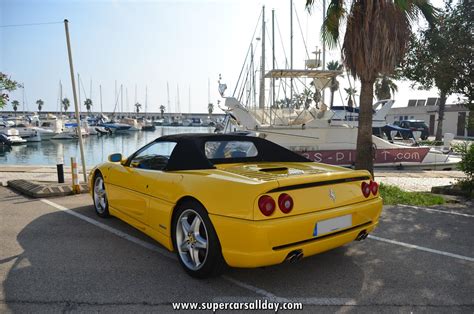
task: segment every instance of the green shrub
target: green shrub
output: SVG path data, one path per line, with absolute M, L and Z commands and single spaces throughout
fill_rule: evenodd
M 401 190 L 399 187 L 380 183 L 380 194 L 384 201 L 384 205 L 407 205 L 424 206 L 428 206 L 444 204 L 445 200 L 440 196 L 429 193 L 421 192 L 409 192 Z
M 468 191 L 471 196 L 474 190 L 474 143 L 464 142 L 453 146 L 454 151 L 460 154 L 462 159 L 458 167 L 462 171 L 466 174 L 466 178 L 460 180 L 460 184 L 463 190 Z

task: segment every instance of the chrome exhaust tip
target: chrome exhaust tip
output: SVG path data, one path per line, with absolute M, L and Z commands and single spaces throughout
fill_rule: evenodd
M 285 259 L 285 262 L 293 263 L 298 261 L 304 257 L 303 252 L 300 248 L 299 250 L 295 250 L 290 252 Z
M 367 238 L 368 234 L 366 230 L 362 230 L 364 231 L 361 231 L 358 235 L 355 240 L 360 241 L 361 241 Z

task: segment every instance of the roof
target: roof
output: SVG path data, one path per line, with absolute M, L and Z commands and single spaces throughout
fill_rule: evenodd
M 308 70 L 304 69 L 300 70 L 294 69 L 275 69 L 268 71 L 264 78 L 293 78 L 304 77 L 308 78 L 329 79 L 335 77 L 342 74 L 342 71 L 322 70 Z
M 186 170 L 209 169 L 215 168 L 213 164 L 226 163 L 253 162 L 310 162 L 310 160 L 283 147 L 262 138 L 250 136 L 229 134 L 195 133 L 168 135 L 158 138 L 153 142 L 171 141 L 177 143 L 170 157 L 166 170 L 170 171 L 181 170 Z M 205 143 L 209 141 L 243 141 L 252 142 L 256 147 L 258 154 L 254 157 L 244 157 L 217 159 L 208 159 L 205 154 Z

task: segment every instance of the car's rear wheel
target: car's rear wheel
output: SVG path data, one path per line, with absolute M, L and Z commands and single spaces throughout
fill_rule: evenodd
M 180 263 L 187 273 L 196 278 L 206 278 L 216 276 L 222 273 L 225 266 L 225 262 L 223 258 L 219 241 L 214 228 L 204 208 L 198 202 L 186 202 L 179 207 L 174 215 L 173 226 L 173 243 L 177 253 Z
M 93 198 L 95 211 L 97 215 L 104 218 L 109 217 L 108 202 L 105 186 L 105 182 L 101 173 L 97 173 L 94 178 L 93 193 Z

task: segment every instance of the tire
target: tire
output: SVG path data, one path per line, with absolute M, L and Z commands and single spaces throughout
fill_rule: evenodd
M 172 237 L 173 245 L 176 251 L 179 262 L 186 272 L 192 277 L 201 279 L 218 276 L 224 271 L 226 264 L 223 257 L 218 237 L 206 211 L 202 205 L 197 202 L 187 201 L 177 208 L 173 218 L 172 231 Z
M 92 191 L 94 206 L 95 211 L 97 215 L 103 218 L 106 218 L 110 216 L 109 211 L 108 200 L 105 187 L 105 183 L 102 175 L 99 171 L 94 177 L 93 191 Z

